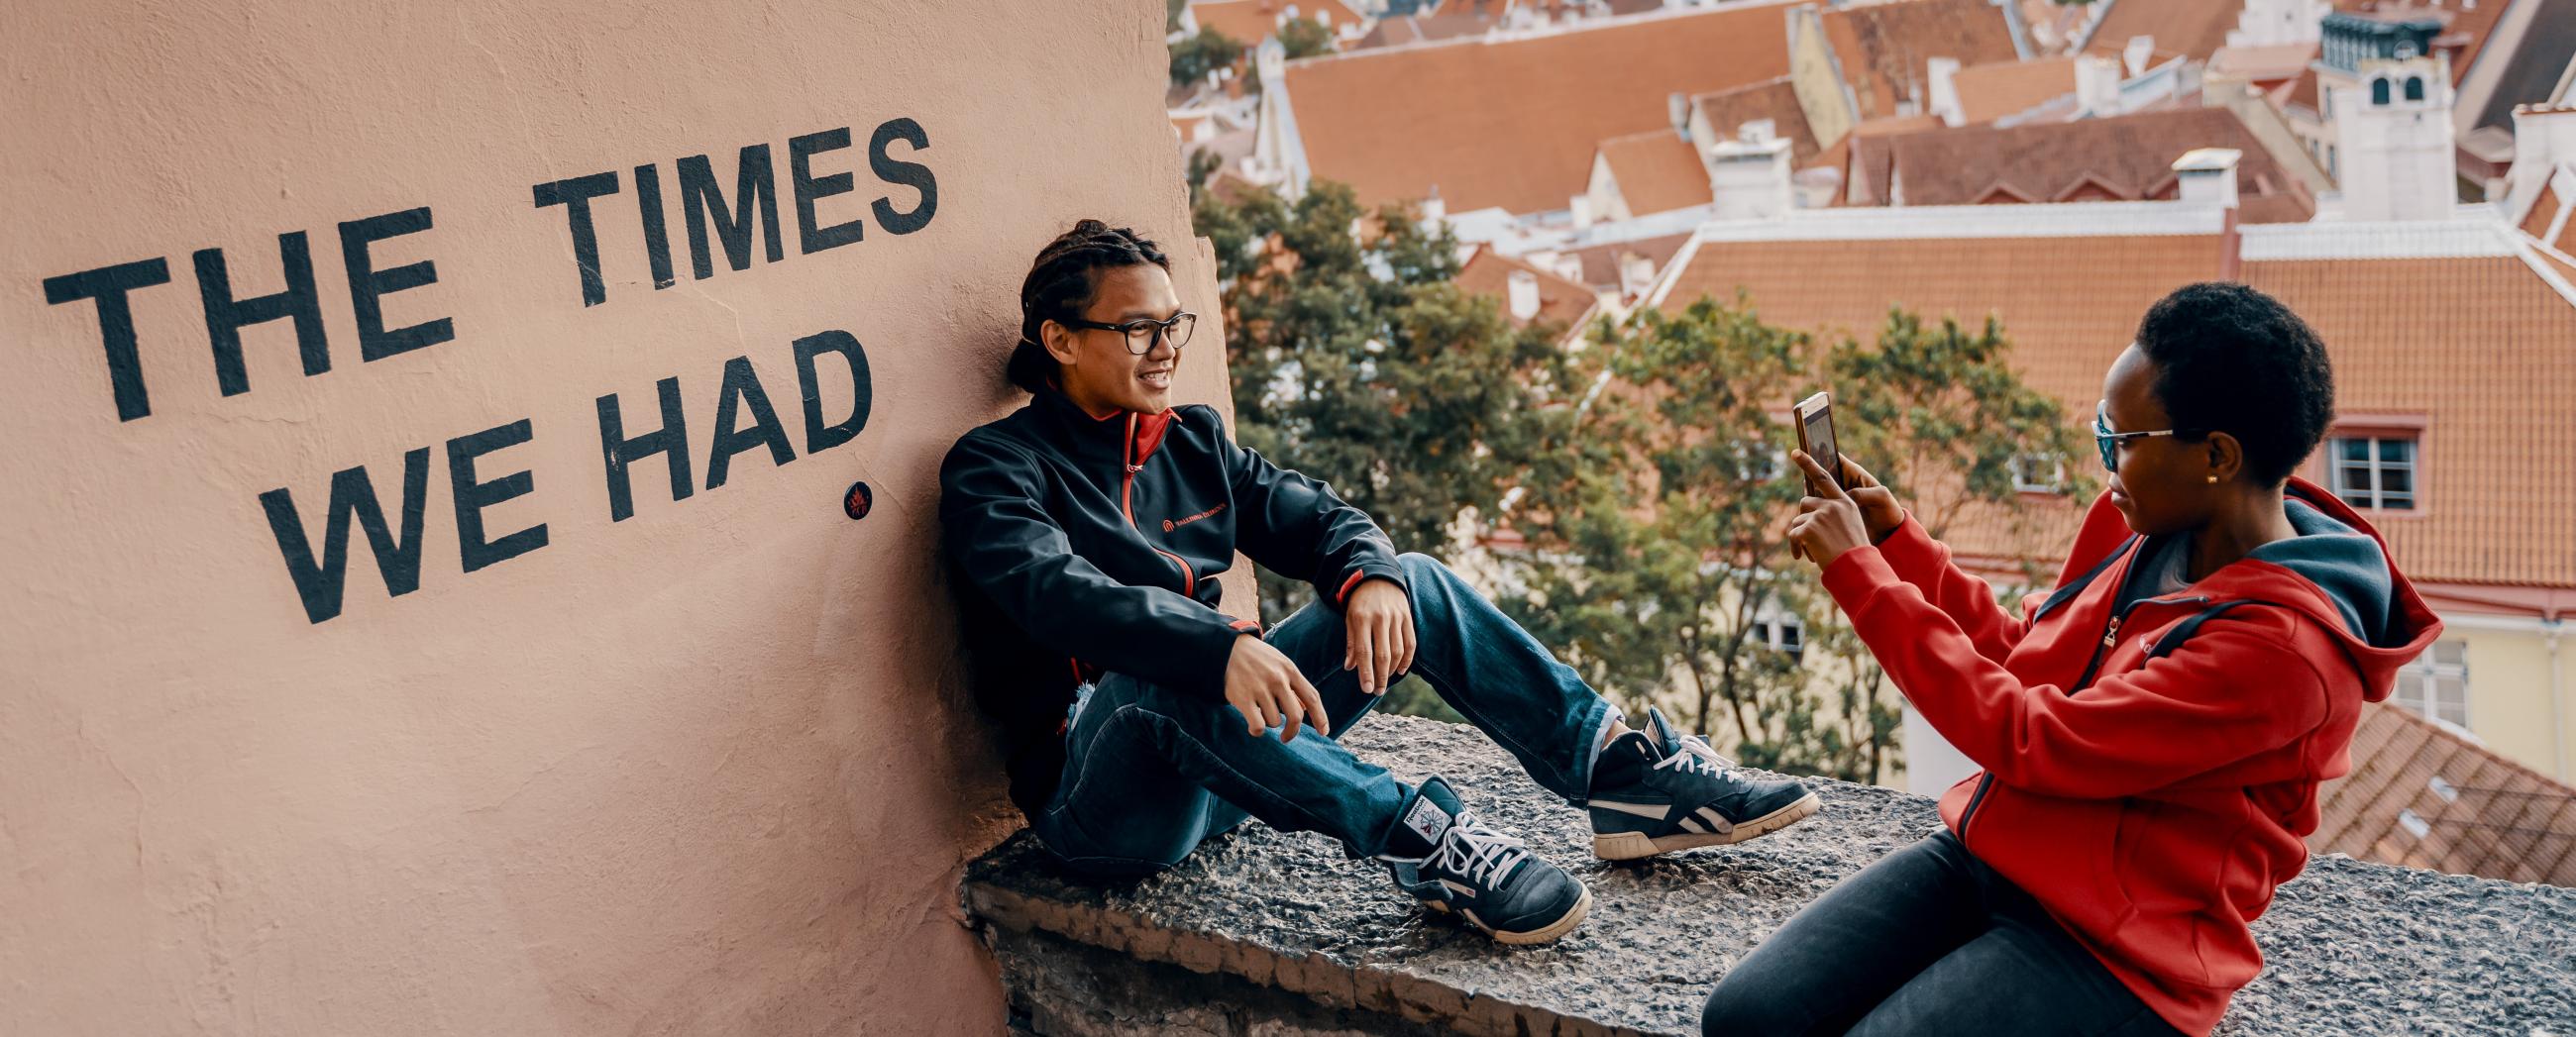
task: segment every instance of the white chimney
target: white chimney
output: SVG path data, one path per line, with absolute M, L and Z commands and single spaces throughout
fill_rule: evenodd
M 1530 321 L 1536 317 L 1540 308 L 1540 297 L 1536 274 L 1526 270 L 1514 270 L 1508 275 L 1507 294 L 1509 312 L 1514 320 L 1524 322 Z
M 1790 142 L 1772 133 L 1769 119 L 1747 123 L 1738 139 L 1720 142 L 1713 150 L 1710 174 L 1716 219 L 1727 220 L 1774 219 L 1787 215 L 1793 205 Z
M 2357 221 L 2395 221 L 2449 218 L 2457 204 L 2456 159 L 2451 83 L 2447 57 L 2438 55 L 2392 60 L 2365 60 L 2357 71 L 2357 83 L 2337 96 L 2337 135 L 2340 148 L 2340 177 L 2346 218 Z
M 2134 77 L 2144 74 L 2150 66 L 2155 50 L 2153 37 L 2148 35 L 2141 35 L 2130 38 L 2123 51 L 2123 59 L 2128 77 Z
M 1930 91 L 1929 114 L 1940 118 L 1948 126 L 1956 127 L 1964 124 L 1964 112 L 1957 90 L 1955 78 L 1962 66 L 1958 59 L 1946 57 L 1934 57 L 1927 61 L 1927 73 Z
M 1435 184 L 1431 186 L 1428 196 L 1420 204 L 1421 219 L 1429 223 L 1438 223 L 1445 222 L 1446 212 L 1445 205 L 1438 188 Z
M 2237 169 L 2243 154 L 2238 150 L 2225 148 L 2201 148 L 2187 152 L 2174 162 L 2170 168 L 2177 174 L 2180 198 L 2187 202 L 2215 202 L 2228 209 L 2237 208 L 2239 202 Z
M 2546 187 L 2555 171 L 2562 165 L 2576 166 L 2576 106 L 2520 105 L 2512 112 L 2515 153 L 2508 175 L 2505 197 L 2507 219 L 2517 221 L 2528 213 L 2539 193 Z
M 2120 85 L 2122 77 L 2118 60 L 2088 53 L 2077 56 L 2075 68 L 2077 104 L 2082 114 L 2093 117 L 2104 117 L 2119 114 Z

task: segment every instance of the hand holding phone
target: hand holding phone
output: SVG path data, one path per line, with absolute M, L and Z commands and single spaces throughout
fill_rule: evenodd
M 1833 474 L 1838 485 L 1842 483 L 1842 468 L 1832 426 L 1829 392 L 1820 391 L 1798 403 L 1793 408 L 1799 448 L 1817 461 L 1828 472 Z M 1807 492 L 1809 496 L 1823 496 L 1823 488 L 1815 483 L 1813 476 L 1806 476 Z M 1791 549 L 1793 558 L 1804 558 L 1804 552 L 1793 541 Z

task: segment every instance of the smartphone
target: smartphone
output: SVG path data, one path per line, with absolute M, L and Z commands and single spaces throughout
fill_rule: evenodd
M 1831 419 L 1831 406 L 1828 393 L 1821 391 L 1796 404 L 1794 409 L 1799 447 L 1819 464 L 1833 479 L 1837 487 L 1847 490 Z M 1823 488 L 1816 485 L 1810 476 L 1808 490 L 1811 495 L 1821 496 Z

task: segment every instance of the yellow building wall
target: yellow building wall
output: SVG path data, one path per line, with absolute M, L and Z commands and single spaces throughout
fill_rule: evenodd
M 2576 723 L 2572 723 L 2565 703 L 2553 703 L 2551 654 L 2548 635 L 2537 629 L 2499 629 L 2467 617 L 2450 619 L 2443 638 L 2465 642 L 2468 671 L 2468 730 L 2501 755 L 2563 781 L 2571 780 L 2567 761 L 2559 757 L 2563 746 L 2576 745 Z M 2559 645 L 2561 677 L 2564 681 L 2565 655 L 2573 648 L 2563 636 Z

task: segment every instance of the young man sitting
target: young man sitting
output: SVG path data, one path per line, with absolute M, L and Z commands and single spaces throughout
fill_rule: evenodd
M 1442 564 L 1419 554 L 1398 555 L 1376 524 L 1325 486 L 1231 443 L 1212 408 L 1171 406 L 1169 386 L 1196 319 L 1179 307 L 1163 253 L 1133 232 L 1086 219 L 1042 251 L 1022 287 L 1023 332 L 1007 374 L 1033 401 L 960 439 L 943 464 L 941 517 L 978 672 L 978 696 L 1006 736 L 1011 792 L 1042 844 L 1073 867 L 1097 874 L 1137 874 L 1167 867 L 1250 814 L 1283 831 L 1318 830 L 1341 841 L 1350 855 L 1385 861 L 1402 890 L 1508 944 L 1549 942 L 1578 925 L 1590 903 L 1584 886 L 1507 834 L 1482 823 L 1441 778 L 1410 787 L 1331 739 L 1364 715 L 1399 675 L 1418 672 L 1443 699 L 1515 757 L 1537 783 L 1590 811 L 1596 855 L 1617 860 L 1751 839 L 1813 814 L 1818 799 L 1797 782 L 1736 775 L 1698 738 L 1679 735 L 1655 712 L 1644 730 L 1629 730 L 1605 699 Z M 1239 549 L 1264 567 L 1311 582 L 1320 598 L 1263 635 L 1256 620 L 1220 614 L 1218 580 Z

